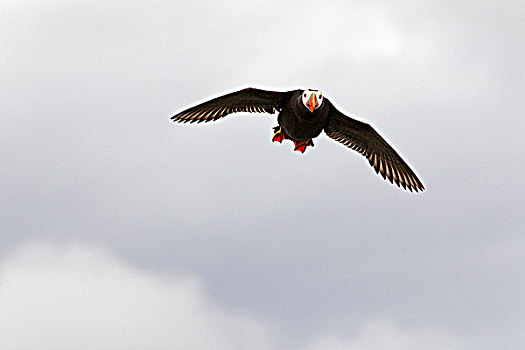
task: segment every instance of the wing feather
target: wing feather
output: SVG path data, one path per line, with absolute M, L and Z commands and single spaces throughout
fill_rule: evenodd
M 264 90 L 252 88 L 248 88 L 214 98 L 182 111 L 171 117 L 172 121 L 187 123 L 185 122 L 197 123 L 213 121 L 232 113 L 242 112 L 257 113 L 274 113 L 281 110 L 284 105 L 291 99 L 296 90 L 281 92 Z
M 416 192 L 425 190 L 425 187 L 414 172 L 391 146 L 368 124 L 356 120 L 345 115 L 339 111 L 325 98 L 325 103 L 329 104 L 330 112 L 329 121 L 324 131 L 329 137 L 358 152 L 365 156 L 373 169 L 385 179 L 405 189 Z

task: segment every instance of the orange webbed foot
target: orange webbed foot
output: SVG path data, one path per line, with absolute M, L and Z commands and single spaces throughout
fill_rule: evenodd
M 305 140 L 294 140 L 294 151 L 298 151 L 299 152 L 304 153 L 308 145 L 309 146 L 314 146 L 312 139 L 309 139 Z
M 278 126 L 274 128 L 275 133 L 272 139 L 272 142 L 277 142 L 282 143 L 282 141 L 288 138 L 289 138 L 284 131 L 281 126 Z

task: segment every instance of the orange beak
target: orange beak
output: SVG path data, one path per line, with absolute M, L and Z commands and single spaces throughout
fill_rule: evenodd
M 310 110 L 313 114 L 313 112 L 318 106 L 319 105 L 318 100 L 315 93 L 312 93 L 310 96 L 309 100 L 307 101 L 306 105 Z

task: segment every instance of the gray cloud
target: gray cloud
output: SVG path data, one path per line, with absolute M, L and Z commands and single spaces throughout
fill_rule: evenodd
M 368 320 L 386 318 L 405 328 L 444 329 L 459 336 L 475 339 L 486 348 L 519 348 L 525 314 L 523 278 L 523 184 L 523 100 L 521 19 L 525 7 L 513 2 L 490 4 L 439 2 L 404 2 L 394 5 L 380 1 L 324 4 L 320 9 L 314 1 L 283 4 L 276 2 L 207 4 L 157 1 L 131 4 L 76 1 L 68 3 L 3 3 L 2 47 L 0 97 L 4 109 L 0 132 L 0 220 L 2 257 L 26 241 L 82 242 L 105 246 L 136 267 L 175 274 L 188 273 L 199 277 L 213 301 L 278 327 L 291 345 L 302 345 L 319 335 L 335 332 L 352 338 Z M 247 85 L 275 88 L 319 87 L 343 110 L 373 124 L 414 167 L 429 190 L 421 195 L 409 195 L 378 178 L 362 158 L 323 137 L 304 157 L 293 153 L 290 144 L 274 145 L 269 142 L 275 120 L 269 116 L 242 115 L 204 126 L 170 125 L 170 114 L 208 96 Z
M 137 270 L 123 263 L 107 253 L 91 247 L 71 245 L 67 246 L 39 245 L 32 244 L 16 251 L 1 265 L 2 284 L 0 288 L 0 324 L 2 331 L 0 341 L 1 348 L 18 349 L 69 349 L 80 344 L 91 349 L 164 349 L 168 347 L 199 349 L 275 349 L 279 336 L 271 327 L 238 312 L 234 313 L 214 303 L 203 291 L 200 282 L 189 276 L 177 277 Z M 459 348 L 460 342 L 451 335 L 439 330 L 429 329 L 420 330 L 415 333 L 397 327 L 387 320 L 375 320 L 366 323 L 355 339 L 350 341 L 333 334 L 321 336 L 305 346 L 304 350 L 357 349 L 403 349 L 424 347 L 430 349 Z

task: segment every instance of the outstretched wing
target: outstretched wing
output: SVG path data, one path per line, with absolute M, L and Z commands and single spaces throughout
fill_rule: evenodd
M 338 111 L 326 98 L 324 103 L 328 102 L 330 107 L 328 124 L 324 131 L 330 137 L 339 142 L 360 153 L 366 157 L 377 173 L 381 173 L 384 179 L 388 178 L 391 183 L 395 182 L 398 187 L 402 187 L 411 191 L 423 191 L 425 188 L 414 172 L 397 153 L 370 125 L 351 118 Z
M 273 113 L 280 110 L 285 103 L 292 98 L 295 91 L 280 92 L 263 90 L 252 88 L 247 88 L 212 99 L 178 113 L 170 118 L 174 121 L 181 122 L 199 123 L 213 121 L 232 113 L 238 112 Z

